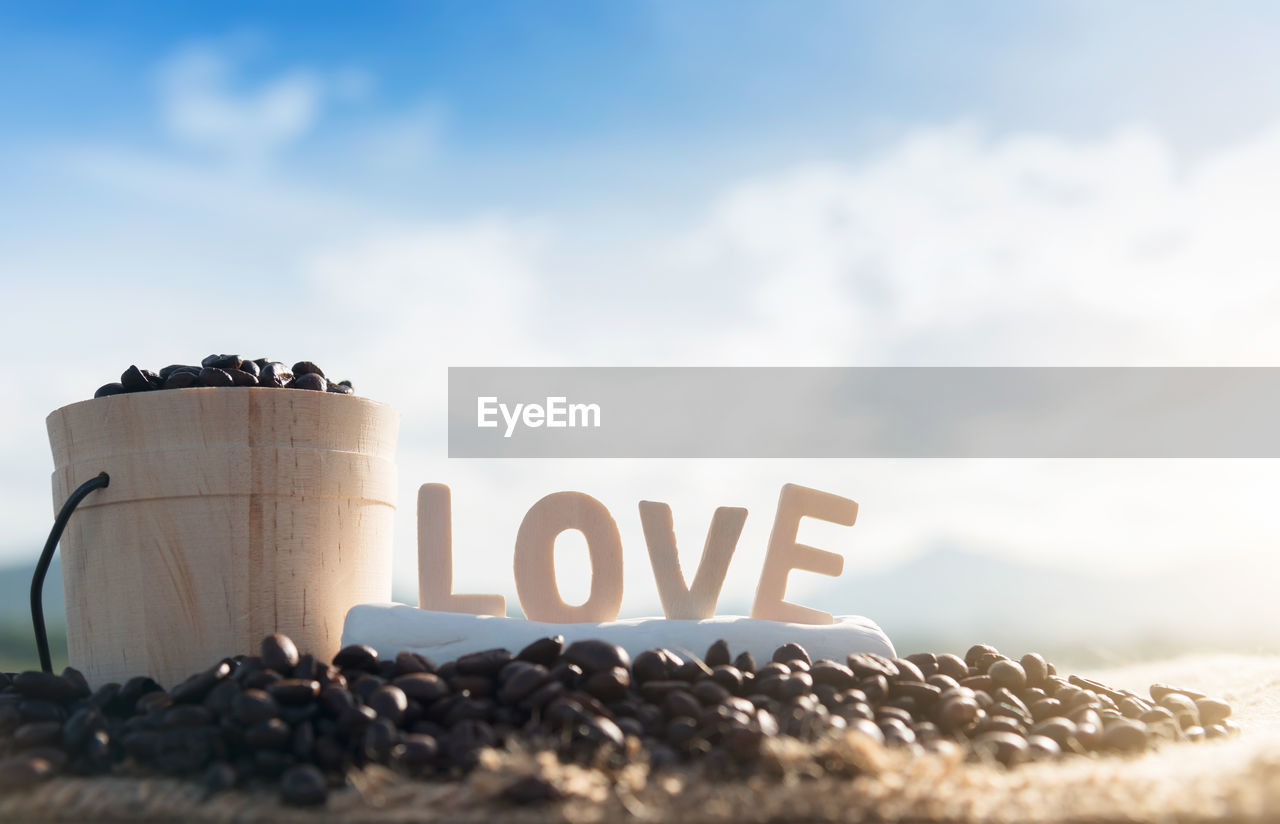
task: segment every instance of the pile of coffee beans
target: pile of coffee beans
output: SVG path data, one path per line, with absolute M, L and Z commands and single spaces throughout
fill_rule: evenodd
M 763 665 L 719 641 L 701 658 L 656 648 L 632 657 L 619 646 L 597 639 L 565 644 L 561 636 L 540 639 L 516 654 L 502 648 L 469 654 L 440 665 L 409 651 L 384 659 L 366 645 L 345 647 L 327 664 L 299 651 L 287 636 L 270 635 L 256 656 L 229 657 L 166 691 L 147 676 L 91 690 L 79 672 L 0 674 L 0 790 L 25 789 L 54 774 L 76 775 L 158 773 L 200 779 L 211 793 L 239 786 L 274 785 L 287 804 L 318 805 L 351 772 L 371 763 L 385 765 L 408 777 L 455 776 L 473 767 L 482 748 L 514 744 L 555 751 L 566 761 L 612 767 L 641 757 L 658 769 L 697 759 L 718 775 L 746 775 L 757 769 L 765 740 L 781 735 L 808 741 L 836 732 L 854 731 L 889 747 L 920 751 L 965 746 L 973 757 L 1012 766 L 1025 761 L 1104 753 L 1137 753 L 1164 742 L 1221 738 L 1238 733 L 1228 704 L 1195 691 L 1156 684 L 1147 697 L 1076 676 L 1062 677 L 1038 653 L 1010 659 L 987 645 L 974 646 L 964 655 L 924 653 L 895 658 L 853 653 L 844 661 L 812 660 L 799 644 L 785 644 Z M 528 778 L 513 782 L 506 795 L 517 802 L 555 797 L 554 786 Z
M 197 387 L 255 387 L 301 389 L 342 394 L 353 394 L 352 383 L 347 380 L 333 382 L 327 379 L 322 369 L 311 361 L 300 361 L 290 366 L 268 358 L 244 359 L 237 355 L 213 354 L 204 358 L 199 366 L 178 364 L 169 365 L 156 372 L 131 365 L 121 376 L 120 381 L 103 385 L 94 394 L 95 398 L 128 393 Z

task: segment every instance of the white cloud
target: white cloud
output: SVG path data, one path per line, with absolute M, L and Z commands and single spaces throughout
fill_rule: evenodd
M 231 52 L 206 44 L 185 47 L 161 67 L 159 81 L 163 122 L 172 136 L 189 145 L 238 160 L 259 160 L 308 133 L 318 120 L 325 93 L 323 80 L 310 70 L 295 69 L 266 80 L 252 88 L 240 89 L 235 86 L 235 61 Z
M 425 103 L 374 123 L 363 130 L 357 142 L 358 149 L 370 169 L 376 171 L 391 171 L 401 174 L 408 171 L 420 170 L 435 156 L 444 124 L 444 115 L 440 108 L 429 103 Z
M 1076 142 L 1048 136 L 1018 136 L 986 142 L 973 127 L 924 131 L 867 163 L 810 167 L 739 186 L 721 198 L 688 242 L 694 266 L 735 271 L 755 304 L 733 334 L 720 339 L 721 358 L 748 362 L 921 363 L 1266 363 L 1280 356 L 1280 335 L 1264 318 L 1280 307 L 1274 268 L 1280 257 L 1280 237 L 1267 220 L 1280 206 L 1276 167 L 1280 164 L 1280 129 L 1270 129 L 1183 167 L 1159 136 L 1133 129 L 1097 142 Z
M 849 568 L 888 561 L 942 538 L 993 551 L 1129 570 L 1236 551 L 1262 558 L 1276 535 L 1275 462 L 472 462 L 443 461 L 445 365 L 586 363 L 873 364 L 1271 363 L 1280 353 L 1276 271 L 1280 241 L 1269 220 L 1280 208 L 1280 129 L 1268 129 L 1188 163 L 1154 133 L 1134 128 L 1094 142 L 1031 134 L 991 139 L 972 126 L 923 130 L 877 156 L 850 163 L 809 164 L 743 182 L 711 197 L 695 225 L 657 240 L 541 214 L 410 221 L 340 191 L 327 199 L 280 184 L 171 175 L 162 165 L 139 177 L 125 167 L 102 179 L 142 198 L 142 206 L 234 248 L 237 237 L 287 250 L 288 288 L 266 298 L 288 308 L 267 316 L 182 313 L 183 332 L 162 340 L 141 324 L 101 344 L 90 368 L 66 350 L 31 353 L 29 364 L 62 377 L 71 361 L 87 383 L 163 346 L 194 347 L 216 335 L 251 338 L 328 363 L 345 362 L 362 393 L 392 403 L 403 411 L 398 559 L 407 572 L 413 559 L 412 490 L 422 481 L 454 485 L 459 587 L 510 593 L 510 552 L 521 515 L 541 495 L 561 488 L 581 488 L 609 504 L 623 531 L 629 582 L 627 609 L 641 609 L 652 589 L 635 506 L 642 497 L 672 502 L 681 544 L 696 553 L 715 505 L 742 504 L 752 509 L 728 590 L 749 599 L 779 484 L 792 480 L 847 494 L 864 504 L 857 528 L 822 541 L 849 554 Z M 158 285 L 171 270 L 142 252 L 78 237 L 65 248 L 110 250 L 111 269 L 147 271 Z M 11 522 L 34 538 L 48 526 L 38 513 L 48 493 L 24 491 Z M 86 292 L 61 322 L 70 337 L 101 326 L 100 309 Z M 130 312 L 163 318 L 174 292 L 129 295 Z M 21 467 L 25 486 L 48 470 L 5 441 L 0 462 Z M 23 297 L 36 306 L 58 304 L 51 287 Z M 49 409 L 49 390 L 37 386 L 31 402 Z M 18 324 L 25 339 L 36 339 L 42 323 Z M 26 426 L 23 438 L 39 440 L 38 426 Z M 814 583 L 802 574 L 796 592 Z

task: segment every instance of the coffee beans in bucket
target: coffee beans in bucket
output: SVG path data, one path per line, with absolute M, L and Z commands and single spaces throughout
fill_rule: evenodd
M 411 778 L 458 775 L 474 766 L 482 748 L 514 745 L 556 752 L 562 760 L 611 768 L 643 758 L 656 770 L 694 761 L 723 776 L 750 775 L 767 755 L 770 739 L 784 736 L 811 742 L 832 734 L 859 735 L 874 745 L 919 752 L 963 747 L 972 759 L 1012 767 L 1022 762 L 1104 754 L 1133 754 L 1170 742 L 1221 738 L 1238 733 L 1229 704 L 1193 690 L 1155 684 L 1146 696 L 1073 675 L 1065 678 L 1035 652 L 1014 660 L 983 644 L 964 655 L 923 653 L 892 659 L 867 653 L 814 662 L 799 644 L 787 643 L 759 666 L 748 652 L 734 656 L 723 640 L 711 645 L 703 659 L 659 648 L 635 656 L 602 639 L 565 644 L 561 636 L 539 639 L 516 654 L 502 648 L 472 653 L 440 665 L 409 651 L 384 659 L 367 646 L 348 646 L 329 665 L 299 651 L 287 636 L 270 635 L 257 655 L 227 658 L 166 691 L 145 676 L 91 690 L 79 672 L 0 674 L 0 790 L 20 790 L 56 774 L 84 775 L 158 773 L 201 780 L 209 793 L 238 787 L 275 786 L 286 804 L 320 805 L 351 771 L 379 763 Z M 558 798 L 558 789 L 539 778 L 515 778 L 503 793 L 509 801 L 525 802 Z
M 103 385 L 94 394 L 95 398 L 140 392 L 201 387 L 254 387 L 300 389 L 345 394 L 353 394 L 352 383 L 347 380 L 333 382 L 327 379 L 322 369 L 311 361 L 301 361 L 290 367 L 283 363 L 265 358 L 246 360 L 237 355 L 213 354 L 204 358 L 199 366 L 174 364 L 155 372 L 132 365 L 121 376 L 120 381 Z

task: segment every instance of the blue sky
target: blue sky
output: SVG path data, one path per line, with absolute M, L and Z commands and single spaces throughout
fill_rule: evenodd
M 222 349 L 317 361 L 403 411 L 397 574 L 413 576 L 413 490 L 424 481 L 453 484 L 457 542 L 486 549 L 456 565 L 461 586 L 514 593 L 509 581 L 486 584 L 529 504 L 556 488 L 581 488 L 608 502 L 619 519 L 639 609 L 654 600 L 634 505 L 641 499 L 672 501 L 678 531 L 700 532 L 716 504 L 752 508 L 728 586 L 751 591 L 778 486 L 791 480 L 856 498 L 862 506 L 855 542 L 831 533 L 860 565 L 888 564 L 941 543 L 1062 563 L 1084 557 L 1137 572 L 1153 562 L 1190 563 L 1210 549 L 1257 561 L 1274 554 L 1276 469 L 1271 462 L 1055 464 L 1051 462 L 465 463 L 444 460 L 444 369 L 450 365 L 626 364 L 873 365 L 1274 364 L 1280 361 L 1280 243 L 1272 216 L 1280 212 L 1280 6 L 1260 3 L 373 3 L 0 4 L 0 286 L 8 312 L 0 343 L 21 355 L 10 380 L 23 388 L 0 407 L 0 559 L 27 557 L 47 530 L 49 460 L 42 419 L 135 363 L 156 366 Z
M 1093 137 L 1125 124 L 1144 123 L 1158 129 L 1179 149 L 1198 152 L 1264 124 L 1280 84 L 1271 54 L 1280 13 L 1272 4 L 1124 3 L 740 3 L 440 3 L 388 4 L 302 3 L 254 4 L 7 4 L 0 12 L 0 117 L 5 145 L 19 147 L 78 134 L 152 148 L 173 148 L 154 118 L 158 66 L 184 45 L 214 42 L 237 53 L 232 88 L 302 66 L 321 71 L 358 73 L 369 84 L 360 94 L 329 106 L 279 161 L 289 170 L 359 176 L 340 161 L 351 131 L 371 119 L 428 108 L 439 120 L 437 152 L 416 179 L 430 190 L 397 192 L 419 205 L 525 203 L 572 205 L 574 191 L 622 199 L 678 193 L 692 181 L 710 185 L 735 175 L 808 157 L 845 158 L 892 141 L 915 124 L 977 119 L 995 134 L 1026 129 Z

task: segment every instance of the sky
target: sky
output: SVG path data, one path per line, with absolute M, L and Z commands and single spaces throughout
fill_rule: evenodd
M 0 562 L 33 559 L 51 520 L 45 416 L 137 364 L 152 368 L 218 351 L 316 362 L 402 412 L 396 587 L 413 592 L 413 499 L 420 482 L 452 485 L 458 589 L 515 595 L 508 565 L 518 524 L 531 503 L 556 489 L 582 489 L 609 505 L 624 536 L 628 615 L 650 613 L 657 604 L 635 506 L 642 499 L 671 502 L 686 567 L 693 566 L 715 505 L 745 505 L 751 511 L 725 591 L 752 592 L 780 486 L 791 481 L 859 500 L 859 522 L 852 530 L 806 523 L 800 537 L 845 554 L 847 571 L 891 565 L 940 545 L 1128 575 L 1213 562 L 1274 571 L 1278 468 L 1272 461 L 448 461 L 444 434 L 446 367 L 477 365 L 1278 365 L 1280 298 L 1280 66 L 1274 59 L 1280 8 L 1264 3 L 489 2 L 0 4 L 0 284 L 9 391 L 0 411 Z M 584 551 L 569 535 L 558 554 L 565 597 L 585 598 Z M 789 592 L 801 596 L 824 582 L 797 573 Z

